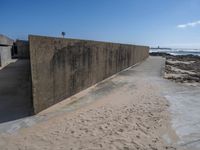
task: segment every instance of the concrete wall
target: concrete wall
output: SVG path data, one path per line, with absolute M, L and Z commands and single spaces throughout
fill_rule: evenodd
M 20 40 L 16 40 L 15 45 L 17 49 L 17 56 L 15 57 L 22 59 L 29 59 L 30 55 L 29 57 L 29 42 L 28 41 Z
M 62 100 L 110 76 L 147 58 L 149 54 L 149 48 L 147 47 L 131 45 L 119 44 L 100 42 L 80 40 L 68 39 L 46 37 L 36 36 L 29 36 L 31 67 L 32 76 L 33 98 L 34 109 L 35 113 L 37 113 Z
M 0 67 L 2 67 L 8 64 L 11 60 L 11 50 L 12 46 L 0 46 Z

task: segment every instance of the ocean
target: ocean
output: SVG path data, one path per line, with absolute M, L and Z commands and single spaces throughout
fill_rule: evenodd
M 175 48 L 177 49 L 173 49 L 165 48 L 167 49 L 163 48 L 159 49 L 160 48 L 152 48 L 151 47 L 150 52 L 163 52 L 173 55 L 192 55 L 190 54 L 200 56 L 200 49 L 181 49 Z

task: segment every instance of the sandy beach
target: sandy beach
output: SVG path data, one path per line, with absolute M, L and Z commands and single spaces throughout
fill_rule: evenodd
M 12 133 L 2 133 L 0 136 L 0 145 L 1 149 L 24 150 L 29 149 L 33 150 L 46 149 L 58 150 L 65 149 L 142 149 L 148 149 L 158 150 L 167 149 L 176 149 L 177 147 L 176 142 L 178 137 L 177 137 L 170 124 L 170 114 L 168 110 L 169 104 L 165 98 L 159 94 L 159 85 L 149 82 L 150 78 L 161 75 L 160 70 L 162 66 L 156 66 L 157 72 L 151 72 L 148 74 L 149 78 L 145 78 L 146 74 L 149 70 L 148 61 L 142 64 L 124 71 L 113 77 L 87 90 L 82 92 L 39 114 L 39 115 L 48 118 L 49 114 L 55 114 L 59 110 L 63 110 L 66 108 L 71 106 L 76 107 L 76 101 L 82 99 L 87 99 L 93 97 L 94 101 L 73 111 L 60 113 L 44 121 L 39 122 L 26 128 L 22 128 Z M 153 60 L 151 65 L 156 65 L 160 58 Z M 166 139 L 170 139 L 171 142 L 167 142 Z M 69 104 L 70 99 L 72 102 Z

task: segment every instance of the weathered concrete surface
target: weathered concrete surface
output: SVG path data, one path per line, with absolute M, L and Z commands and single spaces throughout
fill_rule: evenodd
M 2 67 L 9 63 L 11 60 L 11 51 L 13 43 L 13 40 L 5 36 L 0 34 L 0 67 Z
M 1 34 L 0 35 L 0 45 L 7 46 L 12 46 L 14 41 L 11 39 Z
M 36 36 L 31 35 L 29 38 L 30 49 L 31 67 L 32 76 L 33 96 L 34 111 L 37 113 L 62 100 L 108 77 L 124 69 L 137 63 L 142 61 L 148 57 L 149 53 L 149 47 L 131 45 L 119 44 L 100 42 L 80 40 Z
M 0 70 L 0 123 L 17 119 L 30 115 L 32 111 L 32 102 L 31 95 L 32 97 L 31 88 L 31 83 L 30 66 L 30 62 L 27 58 L 27 60 L 23 59 L 24 60 L 12 60 L 12 62 Z
M 2 67 L 8 64 L 11 60 L 11 50 L 12 46 L 0 46 L 0 67 Z
M 175 83 L 171 81 L 172 83 L 169 84 L 169 87 L 165 87 L 165 91 L 163 91 L 165 95 L 165 96 L 169 101 L 171 105 L 170 106 L 170 110 L 172 118 L 172 125 L 176 132 L 179 137 L 179 139 L 178 144 L 182 147 L 187 150 L 200 150 L 200 98 L 200 86 L 189 86 L 182 84 L 175 84 Z
M 20 40 L 16 40 L 15 45 L 17 49 L 17 56 L 15 57 L 22 59 L 29 59 L 30 55 L 29 54 L 29 42 L 28 41 Z

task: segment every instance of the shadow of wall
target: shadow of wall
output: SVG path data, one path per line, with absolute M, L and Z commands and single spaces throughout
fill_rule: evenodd
M 0 123 L 17 119 L 31 115 L 33 111 L 32 96 L 31 79 L 30 64 L 30 60 L 26 59 L 22 60 L 16 60 L 16 61 L 9 64 L 0 70 Z

